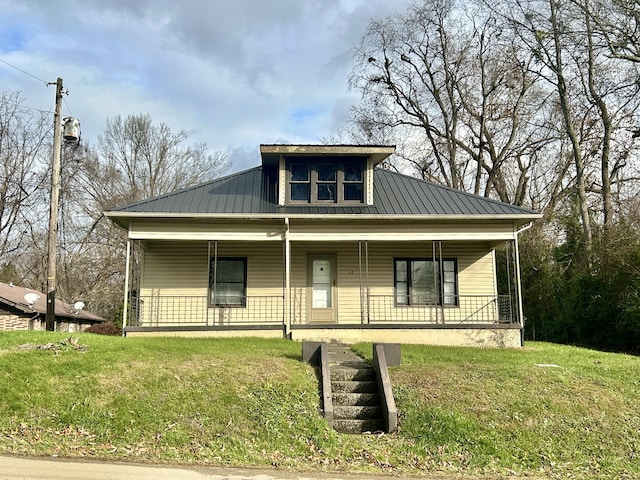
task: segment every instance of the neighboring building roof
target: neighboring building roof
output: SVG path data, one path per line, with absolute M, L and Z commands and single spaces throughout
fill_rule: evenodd
M 147 216 L 144 214 L 190 215 L 194 214 L 268 216 L 291 215 L 337 215 L 445 216 L 449 217 L 466 216 L 523 216 L 536 218 L 540 215 L 531 210 L 449 188 L 412 177 L 379 168 L 374 170 L 374 204 L 358 206 L 325 206 L 311 205 L 279 206 L 276 200 L 273 181 L 261 166 L 199 185 L 113 209 L 105 214 L 118 222 L 121 217 L 136 216 Z
M 46 294 L 35 290 L 0 282 L 0 308 L 3 304 L 14 308 L 24 313 L 31 314 L 41 314 L 46 315 Z M 71 305 L 56 298 L 55 307 L 55 313 L 56 317 L 78 320 L 88 322 L 104 322 L 108 320 L 84 310 L 75 311 Z M 33 293 L 39 297 L 37 301 L 31 306 L 24 297 L 27 293 Z

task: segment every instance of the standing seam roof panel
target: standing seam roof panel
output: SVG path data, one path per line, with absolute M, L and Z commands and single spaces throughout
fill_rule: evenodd
M 374 205 L 347 205 L 343 206 L 301 205 L 278 206 L 273 195 L 270 201 L 266 196 L 268 191 L 275 191 L 277 179 L 274 174 L 263 175 L 263 167 L 258 167 L 192 187 L 120 207 L 113 210 L 115 212 L 127 212 L 188 214 L 193 213 L 227 214 L 231 213 L 264 214 L 282 213 L 320 215 L 343 214 L 418 215 L 524 215 L 537 213 L 527 209 L 510 205 L 491 199 L 474 195 L 390 171 L 379 169 L 374 169 Z M 266 181 L 274 183 L 267 186 Z

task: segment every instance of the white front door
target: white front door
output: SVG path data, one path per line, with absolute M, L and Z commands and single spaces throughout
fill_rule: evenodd
M 309 317 L 311 322 L 336 322 L 335 307 L 335 286 L 336 282 L 335 277 L 336 264 L 335 255 L 314 255 L 309 257 L 309 292 L 310 296 Z

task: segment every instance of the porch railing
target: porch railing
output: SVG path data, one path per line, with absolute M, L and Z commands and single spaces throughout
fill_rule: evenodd
M 134 298 L 130 303 L 129 326 L 146 327 L 173 326 L 218 326 L 241 325 L 262 325 L 283 324 L 284 318 L 284 300 L 282 295 L 274 296 L 249 296 L 244 298 L 239 306 L 230 305 L 218 306 L 209 305 L 206 296 L 176 296 L 150 295 Z
M 462 325 L 467 324 L 513 324 L 518 323 L 517 310 L 514 298 L 508 295 L 472 295 L 448 296 L 447 299 L 451 301 L 451 305 L 443 305 L 432 303 L 424 303 L 416 305 L 399 305 L 394 295 L 369 295 L 369 316 L 366 320 L 370 323 L 410 323 Z
M 128 326 L 142 327 L 205 326 L 242 326 L 283 325 L 285 320 L 284 299 L 283 295 L 267 296 L 247 296 L 240 302 L 245 306 L 212 306 L 208 304 L 206 296 L 176 296 L 151 295 L 134 298 L 130 301 Z M 467 295 L 455 297 L 455 305 L 440 305 L 427 303 L 416 305 L 399 305 L 395 295 L 371 295 L 363 297 L 363 318 L 341 319 L 339 324 L 349 324 L 372 323 L 444 325 L 489 324 L 518 324 L 516 301 L 510 295 Z M 297 324 L 307 324 L 306 317 L 301 311 L 297 313 L 303 316 Z

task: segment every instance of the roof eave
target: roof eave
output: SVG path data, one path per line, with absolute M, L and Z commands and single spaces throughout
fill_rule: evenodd
M 289 145 L 277 144 L 273 145 L 267 144 L 260 144 L 260 151 L 264 163 L 266 158 L 272 157 L 276 155 L 350 155 L 369 156 L 375 165 L 380 163 L 395 152 L 396 147 L 388 145 Z
M 131 219 L 218 219 L 241 220 L 297 219 L 309 219 L 321 221 L 362 219 L 363 220 L 411 220 L 434 221 L 475 221 L 498 220 L 504 221 L 513 220 L 532 221 L 543 217 L 541 213 L 502 214 L 402 214 L 398 215 L 392 214 L 334 214 L 328 215 L 306 214 L 268 213 L 174 213 L 152 212 L 130 212 L 108 211 L 105 215 L 124 228 L 128 228 Z

